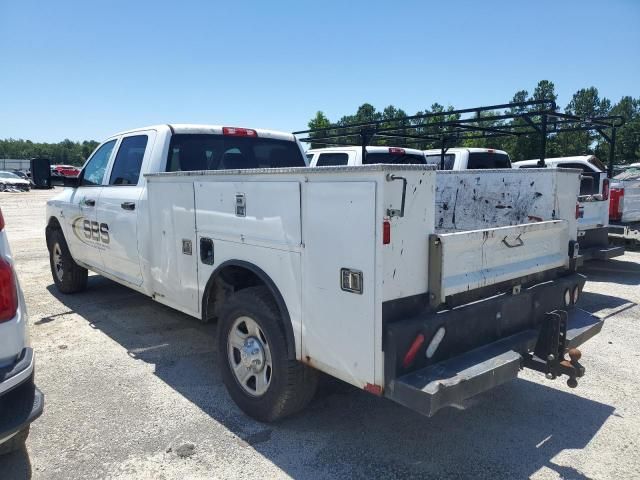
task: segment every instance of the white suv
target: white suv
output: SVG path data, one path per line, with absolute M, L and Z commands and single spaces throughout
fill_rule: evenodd
M 28 436 L 30 423 L 42 414 L 44 399 L 43 394 L 34 386 L 34 352 L 30 346 L 27 325 L 27 316 L 24 297 L 14 270 L 13 261 L 4 229 L 4 219 L 0 209 L 0 455 L 11 452 L 23 446 Z

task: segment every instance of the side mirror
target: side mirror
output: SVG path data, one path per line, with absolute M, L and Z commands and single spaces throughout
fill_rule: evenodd
M 80 177 L 78 176 L 65 176 L 63 179 L 63 186 L 66 187 L 77 188 L 80 184 Z
M 47 158 L 35 158 L 30 160 L 31 181 L 33 182 L 34 188 L 51 188 L 51 177 L 50 160 Z

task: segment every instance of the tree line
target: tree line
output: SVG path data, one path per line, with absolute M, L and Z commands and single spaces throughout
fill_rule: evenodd
M 81 166 L 98 145 L 98 141 L 88 140 L 80 142 L 74 142 L 68 139 L 58 143 L 40 143 L 27 140 L 8 138 L 10 139 L 0 140 L 0 158 L 22 159 L 41 158 L 49 158 L 52 164 L 67 164 Z
M 574 93 L 570 101 L 564 108 L 564 113 L 585 117 L 620 115 L 625 118 L 625 125 L 617 130 L 615 158 L 615 164 L 631 163 L 640 161 L 640 97 L 623 96 L 617 103 L 612 103 L 608 98 L 600 97 L 597 87 L 582 88 Z M 606 162 L 609 157 L 609 145 L 601 135 L 594 131 L 578 131 L 573 132 L 549 133 L 546 146 L 547 158 L 576 155 L 594 154 Z M 517 136 L 471 139 L 461 138 L 446 145 L 450 147 L 457 146 L 494 148 L 507 151 L 513 160 L 534 159 L 540 157 L 540 135 L 523 135 Z M 392 127 L 400 124 L 398 120 L 408 116 L 404 110 L 391 105 L 380 111 L 370 104 L 365 103 L 358 108 L 355 114 L 342 116 L 335 124 L 329 120 L 323 112 L 319 111 L 308 123 L 310 129 L 325 129 L 333 125 L 345 125 L 373 121 L 389 121 L 383 125 Z M 523 102 L 533 100 L 558 101 L 554 83 L 547 80 L 541 80 L 531 94 L 526 90 L 517 91 L 509 103 Z M 414 114 L 418 115 L 432 113 L 444 113 L 446 121 L 460 119 L 459 115 L 446 115 L 446 111 L 454 111 L 454 106 L 445 107 L 437 102 L 430 107 Z M 510 122 L 524 122 L 521 118 L 506 121 L 485 121 L 480 117 L 478 124 L 484 127 L 496 127 L 514 125 Z M 406 146 L 423 149 L 441 148 L 436 142 L 427 141 Z M 372 145 L 388 144 L 403 145 L 397 141 L 373 138 Z M 315 148 L 325 146 L 322 144 L 311 144 Z M 493 112 L 486 112 L 484 116 L 490 116 Z M 435 120 L 427 118 L 426 124 Z M 330 140 L 340 144 L 340 139 Z M 440 116 L 437 121 L 444 120 Z

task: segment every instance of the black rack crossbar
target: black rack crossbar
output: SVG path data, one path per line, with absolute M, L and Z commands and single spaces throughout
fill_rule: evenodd
M 389 140 L 395 140 L 394 145 L 416 145 L 437 142 L 441 149 L 441 168 L 444 168 L 444 155 L 447 150 L 460 140 L 487 139 L 498 137 L 532 135 L 540 135 L 540 163 L 544 165 L 547 137 L 551 134 L 555 135 L 563 132 L 590 131 L 600 134 L 610 145 L 608 172 L 609 176 L 613 175 L 616 130 L 624 124 L 624 118 L 620 116 L 582 117 L 570 114 L 557 112 L 556 102 L 543 100 L 510 103 L 480 107 L 426 113 L 409 116 L 345 124 L 335 124 L 322 128 L 295 131 L 293 135 L 307 135 L 299 141 L 322 145 L 361 146 L 365 156 L 367 145 L 384 145 Z

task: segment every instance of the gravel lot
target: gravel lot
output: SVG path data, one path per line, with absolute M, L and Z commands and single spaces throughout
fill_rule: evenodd
M 217 371 L 214 350 L 215 325 L 205 325 L 99 276 L 91 276 L 86 293 L 63 297 L 53 286 L 44 239 L 45 203 L 54 191 L 35 191 L 17 194 L 0 193 L 0 202 L 30 315 L 32 343 L 37 353 L 36 382 L 46 395 L 45 414 L 33 424 L 26 450 L 0 458 L 0 479 L 37 478 L 57 479 L 82 478 L 357 478 L 361 477 L 400 478 L 636 478 L 640 477 L 640 393 L 637 382 L 640 377 L 640 252 L 632 252 L 611 262 L 594 263 L 585 272 L 589 278 L 581 306 L 607 319 L 603 332 L 582 347 L 587 374 L 574 391 L 563 380 L 549 381 L 532 372 L 524 372 L 521 378 L 474 399 L 465 410 L 446 409 L 430 419 L 336 381 L 327 380 L 308 410 L 276 425 L 263 425 L 244 416 L 227 395 Z

